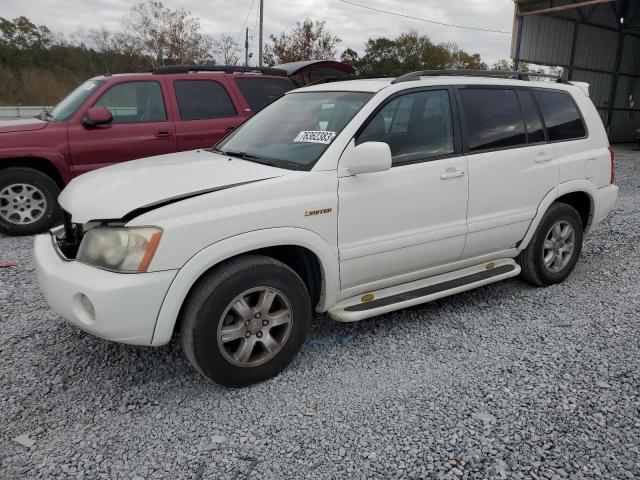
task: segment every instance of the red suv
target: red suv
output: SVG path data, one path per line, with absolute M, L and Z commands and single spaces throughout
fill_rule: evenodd
M 15 235 L 33 234 L 46 230 L 61 218 L 56 198 L 61 189 L 74 177 L 88 171 L 122 161 L 213 146 L 227 133 L 270 102 L 300 84 L 300 78 L 307 76 L 311 79 L 310 71 L 325 72 L 332 69 L 336 76 L 354 73 L 350 66 L 336 62 L 301 62 L 274 68 L 257 69 L 246 67 L 208 66 L 181 66 L 163 67 L 149 73 L 106 75 L 90 79 L 76 89 L 50 112 L 43 112 L 38 118 L 0 122 L 0 232 Z

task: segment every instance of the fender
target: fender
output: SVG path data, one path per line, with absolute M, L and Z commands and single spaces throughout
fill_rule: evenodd
M 4 160 L 9 160 L 18 158 L 23 159 L 42 159 L 50 163 L 59 174 L 65 184 L 69 183 L 74 177 L 67 160 L 63 154 L 57 151 L 49 149 L 45 147 L 30 146 L 22 148 L 9 148 L 0 150 L 0 168 Z
M 284 227 L 248 232 L 219 241 L 203 249 L 196 254 L 181 268 L 171 284 L 160 309 L 152 339 L 151 345 L 158 346 L 169 342 L 182 305 L 194 283 L 208 270 L 226 259 L 261 248 L 283 245 L 293 245 L 307 248 L 318 257 L 322 273 L 322 292 L 317 311 L 325 311 L 337 302 L 339 291 L 339 264 L 336 249 L 331 247 L 324 239 L 315 233 L 301 228 Z
M 592 214 L 585 229 L 585 237 L 590 233 L 593 223 L 593 214 L 595 211 L 595 198 L 597 198 L 597 188 L 590 181 L 582 179 L 583 180 L 573 180 L 562 183 L 555 187 L 543 198 L 538 207 L 537 212 L 526 234 L 518 247 L 520 250 L 524 250 L 530 242 L 538 226 L 547 210 L 556 199 L 566 194 L 576 192 L 583 192 L 588 194 L 591 200 L 591 210 Z

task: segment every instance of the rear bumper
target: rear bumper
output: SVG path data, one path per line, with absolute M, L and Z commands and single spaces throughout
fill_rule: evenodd
M 36 236 L 34 246 L 34 257 L 37 274 L 42 291 L 53 310 L 70 323 L 83 330 L 102 338 L 118 342 L 150 346 L 157 318 L 165 295 L 178 270 L 133 274 L 126 274 L 109 272 L 74 261 L 68 261 L 60 256 L 55 248 L 50 233 Z M 87 308 L 88 302 L 93 306 L 94 314 Z
M 613 208 L 617 199 L 619 191 L 619 187 L 615 185 L 609 185 L 609 186 L 597 189 L 597 196 L 595 204 L 595 210 L 591 229 L 595 228 L 599 224 L 600 224 Z

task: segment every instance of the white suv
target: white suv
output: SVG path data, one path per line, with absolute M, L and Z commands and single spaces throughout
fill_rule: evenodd
M 598 113 L 588 96 L 588 85 L 459 74 L 418 72 L 395 79 L 355 80 L 311 86 L 287 93 L 222 140 L 215 149 L 178 153 L 109 167 L 74 179 L 58 198 L 66 216 L 65 225 L 35 239 L 35 256 L 40 284 L 52 308 L 74 325 L 108 340 L 154 346 L 165 344 L 180 329 L 183 348 L 195 368 L 207 378 L 226 385 L 244 386 L 276 375 L 292 360 L 305 340 L 313 311 L 324 312 L 337 321 L 350 322 L 425 302 L 519 275 L 541 287 L 564 281 L 578 261 L 584 236 L 603 220 L 616 201 L 614 156 Z

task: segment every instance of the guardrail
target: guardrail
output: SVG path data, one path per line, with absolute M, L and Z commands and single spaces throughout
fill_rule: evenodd
M 48 106 L 0 106 L 0 120 L 4 119 L 27 118 L 32 117 L 40 113 L 44 109 L 49 110 L 54 107 Z

